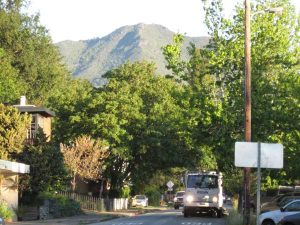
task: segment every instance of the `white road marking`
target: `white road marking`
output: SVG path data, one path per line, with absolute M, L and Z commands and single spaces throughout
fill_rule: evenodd
M 141 225 L 144 223 L 138 222 L 127 222 L 125 223 L 115 223 L 111 225 Z
M 183 222 L 180 224 L 185 225 L 212 225 L 212 223 L 207 223 L 195 222 L 191 223 L 193 222 Z

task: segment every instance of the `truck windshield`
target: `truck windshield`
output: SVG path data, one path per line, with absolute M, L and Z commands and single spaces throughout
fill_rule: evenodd
M 213 175 L 200 175 L 194 174 L 196 175 L 188 175 L 187 184 L 187 188 L 218 188 L 218 177 Z

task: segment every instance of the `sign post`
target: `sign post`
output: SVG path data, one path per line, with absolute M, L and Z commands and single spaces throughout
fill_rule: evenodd
M 167 185 L 168 189 L 168 199 L 169 197 L 168 201 L 172 200 L 171 199 L 171 193 L 169 192 L 173 191 L 173 189 L 174 183 L 172 181 L 168 181 L 166 185 Z
M 258 142 L 258 146 L 257 151 L 258 149 L 257 170 L 257 202 L 256 206 L 257 204 L 256 213 L 256 224 L 259 225 L 260 206 L 260 202 L 261 198 L 260 200 L 261 195 L 260 197 L 261 183 L 261 144 L 262 143 Z
M 235 142 L 235 166 L 240 167 L 257 168 L 257 210 L 256 208 L 257 219 L 256 223 L 259 224 L 260 206 L 260 200 L 261 178 L 261 168 L 279 168 L 277 169 L 283 168 L 283 147 L 281 144 L 277 144 L 249 142 Z

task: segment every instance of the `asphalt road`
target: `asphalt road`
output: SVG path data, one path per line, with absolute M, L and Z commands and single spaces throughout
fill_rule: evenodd
M 180 210 L 168 210 L 151 213 L 130 217 L 126 217 L 115 219 L 109 221 L 90 224 L 93 225 L 225 225 L 225 218 L 213 218 L 207 215 L 196 216 L 185 218 L 183 216 L 181 208 Z

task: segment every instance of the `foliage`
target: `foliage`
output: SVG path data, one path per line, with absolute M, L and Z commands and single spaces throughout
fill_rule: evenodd
M 19 98 L 22 92 L 23 87 L 23 83 L 18 78 L 18 73 L 16 69 L 12 66 L 12 62 L 11 61 L 5 52 L 0 47 L 0 102 L 5 103 L 9 102 L 13 102 L 15 99 Z
M 122 192 L 120 197 L 123 198 L 129 198 L 130 196 L 130 192 L 131 190 L 129 186 L 125 186 L 122 188 Z
M 277 0 L 261 1 L 253 1 L 252 12 L 259 11 L 277 6 L 283 6 L 284 10 L 281 15 L 267 13 L 254 15 L 251 20 L 252 44 L 252 140 L 255 141 L 283 143 L 286 149 L 285 154 L 286 163 L 284 170 L 279 173 L 275 171 L 265 171 L 265 175 L 270 175 L 279 179 L 281 183 L 297 177 L 298 165 L 292 160 L 299 152 L 295 144 L 299 142 L 300 136 L 298 126 L 294 121 L 299 121 L 299 87 L 300 83 L 299 70 L 299 55 L 300 51 L 299 40 L 299 15 L 296 15 L 294 7 L 286 0 Z M 223 111 L 222 118 L 223 122 L 221 144 L 227 147 L 220 156 L 223 161 L 218 163 L 221 168 L 228 169 L 233 166 L 233 143 L 237 140 L 243 140 L 243 120 L 244 96 L 243 91 L 244 55 L 244 9 L 240 6 L 236 6 L 236 15 L 231 19 L 224 19 L 222 12 L 222 6 L 221 1 L 215 1 L 212 5 L 206 5 L 206 21 L 212 37 L 209 46 L 202 51 L 209 64 L 209 73 L 214 74 L 219 81 L 222 92 L 222 105 Z
M 26 3 L 26 0 L 16 0 L 8 1 L 0 0 L 0 45 L 5 53 L 5 59 L 0 55 L 0 78 L 1 80 L 0 91 L 1 100 L 13 103 L 17 99 L 19 94 L 26 95 L 31 102 L 37 105 L 47 102 L 47 99 L 54 93 L 62 89 L 66 84 L 69 74 L 61 62 L 61 58 L 56 47 L 52 43 L 47 30 L 39 23 L 39 15 L 29 16 L 21 12 Z M 4 88 L 8 91 L 7 94 Z
M 11 219 L 14 215 L 14 214 L 13 210 L 8 207 L 7 203 L 2 200 L 0 200 L 0 218 L 2 218 L 6 220 L 7 219 Z
M 27 115 L 21 115 L 17 109 L 11 106 L 6 106 L 0 103 L 0 159 L 10 159 L 12 154 L 21 152 L 23 149 L 23 145 L 26 138 L 27 129 L 30 125 L 30 117 Z
M 55 208 L 55 211 L 51 213 L 53 213 L 54 218 L 64 217 L 77 215 L 82 213 L 80 206 L 80 203 L 72 199 L 70 199 L 64 196 L 58 195 L 54 193 L 50 192 L 42 192 L 38 197 L 41 202 L 45 201 L 43 200 L 48 200 L 50 204 L 50 208 L 51 207 Z
M 175 165 L 193 164 L 197 156 L 196 150 L 190 146 L 189 139 L 186 134 L 183 126 L 184 116 L 182 109 L 178 104 L 177 100 L 182 94 L 182 87 L 175 82 L 171 80 L 161 77 L 155 75 L 154 65 L 144 62 L 137 62 L 132 64 L 128 63 L 115 70 L 111 71 L 105 75 L 109 80 L 108 84 L 96 92 L 90 105 L 92 107 L 88 111 L 96 112 L 89 122 L 94 136 L 102 137 L 108 140 L 111 146 L 112 153 L 108 160 L 108 167 L 106 171 L 107 176 L 111 178 L 112 190 L 118 190 L 124 182 L 129 181 L 129 174 L 131 179 L 137 180 L 142 179 L 146 184 L 154 172 L 163 168 L 169 168 Z
M 90 106 L 92 99 L 93 88 L 90 83 L 86 81 L 76 80 L 70 80 L 65 88 L 59 92 L 52 95 L 48 100 L 48 106 L 54 110 L 55 114 L 53 128 L 53 133 L 52 137 L 55 142 L 60 143 L 68 143 L 73 141 L 77 137 L 85 134 L 87 135 L 91 135 L 90 128 L 88 125 L 88 121 L 95 112 L 90 110 Z
M 74 193 L 76 184 L 76 177 L 79 176 L 84 179 L 96 181 L 100 179 L 102 175 L 102 172 L 104 168 L 104 161 L 108 155 L 108 146 L 104 141 L 98 140 L 94 140 L 89 136 L 82 136 L 75 139 L 74 143 L 70 145 L 66 145 L 62 144 L 60 146 L 61 151 L 64 157 L 64 162 L 68 167 L 72 174 L 73 179 L 72 183 L 72 189 Z
M 63 161 L 63 156 L 60 151 L 59 146 L 53 143 L 47 141 L 47 137 L 40 131 L 37 136 L 33 145 L 29 145 L 25 147 L 24 151 L 15 157 L 19 161 L 24 163 L 30 165 L 30 175 L 20 176 L 20 182 L 19 191 L 29 197 L 28 201 L 33 201 L 37 194 L 45 191 L 56 190 L 60 190 L 64 188 L 69 180 L 67 172 L 65 169 Z M 32 196 L 32 200 L 30 196 Z

